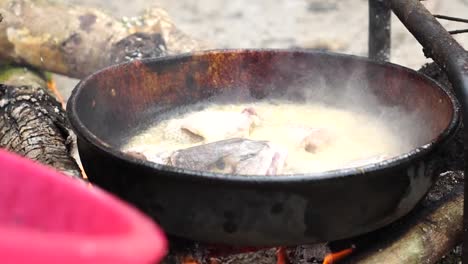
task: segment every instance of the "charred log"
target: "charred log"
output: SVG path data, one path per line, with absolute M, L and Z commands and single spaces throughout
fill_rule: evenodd
M 0 58 L 18 63 L 25 63 L 41 69 L 77 78 L 83 77 L 103 67 L 113 64 L 138 58 L 155 57 L 192 51 L 201 48 L 200 44 L 183 33 L 174 25 L 166 12 L 160 8 L 152 8 L 143 12 L 141 16 L 134 18 L 117 19 L 97 9 L 77 6 L 70 6 L 58 2 L 34 0 L 0 0 L 0 11 L 5 19 L 0 25 Z
M 53 167 L 73 177 L 77 178 L 81 177 L 81 172 L 76 162 L 70 155 L 73 144 L 68 123 L 61 105 L 47 90 L 39 86 L 21 86 L 0 84 L 0 147 L 11 151 L 36 161 Z
M 156 33 L 152 34 L 142 33 L 135 33 L 117 42 L 112 48 L 110 53 L 112 58 L 109 60 L 113 63 L 119 63 L 135 59 L 147 58 L 164 56 L 166 53 L 166 46 L 164 40 L 160 34 Z

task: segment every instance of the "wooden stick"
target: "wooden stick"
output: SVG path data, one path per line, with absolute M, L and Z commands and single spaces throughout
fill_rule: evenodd
M 66 174 L 76 178 L 81 178 L 81 172 L 75 159 L 70 157 L 75 145 L 70 128 L 61 104 L 50 94 L 46 87 L 45 75 L 24 68 L 12 67 L 4 67 L 0 72 L 0 108 L 0 147 L 34 160 L 53 167 Z
M 3 16 L 3 20 L 0 24 L 0 59 L 21 63 L 25 63 L 41 69 L 77 78 L 81 78 L 109 65 L 135 59 L 187 52 L 203 48 L 203 45 L 189 37 L 176 28 L 165 11 L 156 7 L 145 10 L 139 17 L 131 18 L 117 19 L 95 8 L 88 8 L 74 5 L 70 6 L 48 0 L 0 0 L 0 12 Z

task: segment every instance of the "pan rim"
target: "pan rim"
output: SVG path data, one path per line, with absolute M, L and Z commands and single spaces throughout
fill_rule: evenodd
M 296 48 L 292 49 L 277 49 L 262 48 L 258 49 L 215 49 L 191 52 L 155 58 L 149 58 L 116 64 L 104 68 L 93 73 L 80 81 L 73 90 L 67 104 L 67 115 L 72 127 L 77 132 L 77 137 L 81 136 L 96 148 L 113 157 L 133 164 L 150 168 L 156 172 L 171 173 L 171 179 L 187 179 L 193 181 L 214 181 L 228 183 L 263 184 L 279 184 L 310 181 L 321 181 L 361 175 L 366 175 L 407 164 L 414 163 L 433 151 L 440 145 L 449 140 L 457 129 L 460 121 L 460 106 L 452 92 L 427 76 L 407 67 L 389 62 L 374 61 L 366 57 L 340 53 Z M 438 88 L 448 97 L 452 107 L 452 117 L 447 127 L 428 143 L 414 148 L 410 151 L 380 162 L 358 167 L 339 169 L 315 173 L 283 174 L 274 176 L 256 175 L 237 175 L 178 168 L 138 159 L 125 154 L 121 151 L 107 144 L 92 133 L 80 119 L 78 114 L 76 101 L 87 82 L 98 75 L 119 67 L 132 64 L 143 64 L 201 56 L 224 53 L 228 54 L 237 53 L 262 53 L 260 52 L 279 53 L 316 54 L 353 59 L 369 64 L 392 68 L 412 74 Z

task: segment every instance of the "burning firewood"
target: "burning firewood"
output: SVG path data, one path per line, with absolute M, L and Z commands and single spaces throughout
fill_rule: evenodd
M 31 159 L 53 167 L 73 177 L 80 178 L 81 174 L 80 170 L 75 160 L 71 157 L 71 153 L 74 142 L 71 137 L 72 133 L 67 122 L 62 106 L 46 88 L 46 77 L 25 68 L 9 67 L 5 67 L 0 73 L 0 147 L 17 153 Z
M 0 0 L 0 12 L 3 16 L 3 20 L 0 24 L 0 58 L 15 62 L 26 63 L 41 69 L 77 78 L 86 76 L 103 67 L 128 60 L 166 55 L 192 51 L 201 48 L 201 44 L 187 36 L 176 28 L 165 11 L 160 8 L 152 8 L 143 12 L 141 16 L 134 18 L 117 19 L 97 9 L 77 6 L 69 6 L 64 4 L 47 1 L 25 0 Z

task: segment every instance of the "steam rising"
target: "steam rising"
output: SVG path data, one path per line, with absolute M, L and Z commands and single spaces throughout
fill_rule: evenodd
M 331 65 L 325 60 L 318 63 L 320 68 L 307 68 L 307 65 L 283 63 L 274 65 L 277 72 L 272 73 L 273 78 L 265 77 L 269 82 L 259 79 L 260 86 L 266 84 L 266 93 L 259 92 L 256 82 L 250 87 L 225 87 L 222 92 L 205 100 L 176 108 L 158 117 L 156 126 L 130 140 L 124 150 L 152 153 L 157 161 L 159 153 L 166 153 L 204 143 L 187 142 L 187 135 L 181 132 L 179 122 L 194 112 L 202 111 L 230 111 L 238 114 L 247 107 L 253 107 L 260 111 L 260 118 L 265 117 L 265 123 L 255 129 L 247 138 L 255 140 L 267 140 L 288 147 L 290 164 L 288 173 L 300 173 L 315 172 L 346 167 L 355 160 L 364 160 L 359 166 L 406 153 L 419 146 L 429 143 L 434 132 L 431 126 L 431 120 L 417 107 L 406 108 L 396 102 L 407 99 L 384 98 L 390 94 L 384 89 L 411 89 L 410 84 L 392 79 L 390 84 L 378 83 L 384 78 L 372 75 L 383 71 L 369 71 L 368 64 L 358 63 L 354 65 Z M 303 138 L 302 132 L 288 129 L 299 123 L 307 127 L 329 127 L 331 134 L 338 132 L 334 145 L 327 146 L 326 150 L 311 154 L 299 149 L 294 141 L 283 137 L 292 137 Z M 202 122 L 210 129 L 216 130 L 224 122 L 230 122 L 222 120 L 212 121 Z M 311 119 L 310 114 L 318 116 Z M 240 73 L 233 72 L 233 77 Z M 153 146 L 159 149 L 154 152 Z
M 403 145 L 408 146 L 401 152 L 406 152 L 419 146 L 429 143 L 432 134 L 430 125 L 432 121 L 428 115 L 419 109 L 411 111 L 405 109 L 400 105 L 390 105 L 378 97 L 375 91 L 379 89 L 388 89 L 382 82 L 380 87 L 369 87 L 367 67 L 360 63 L 355 63 L 350 67 L 338 65 L 332 69 L 332 73 L 326 71 L 323 76 L 312 70 L 300 76 L 287 85 L 280 85 L 276 83 L 269 84 L 269 90 L 278 91 L 276 95 L 272 93 L 261 100 L 278 99 L 291 102 L 298 102 L 306 104 L 320 104 L 350 111 L 377 119 L 393 133 L 399 137 Z M 259 100 L 245 91 L 249 89 L 233 89 L 211 98 L 209 102 L 213 103 L 254 102 Z M 297 75 L 299 66 L 292 64 L 277 63 L 275 66 L 282 75 Z M 409 83 L 402 81 L 393 81 L 393 85 L 398 85 L 406 89 L 411 88 Z M 324 61 L 324 69 L 328 66 Z M 344 75 L 346 80 L 341 79 Z
M 392 106 L 383 104 L 381 99 L 378 98 L 374 91 L 367 86 L 367 82 L 360 80 L 349 81 L 346 85 L 333 92 L 321 77 L 319 82 L 309 81 L 305 78 L 301 82 L 297 84 L 299 89 L 294 89 L 293 95 L 287 92 L 284 98 L 289 101 L 296 101 L 299 96 L 302 102 L 307 104 L 314 103 L 321 103 L 341 109 L 345 109 L 357 113 L 367 115 L 378 120 L 395 134 L 399 136 L 404 145 L 409 147 L 401 151 L 408 151 L 413 148 L 427 143 L 431 133 L 427 125 L 428 121 L 423 113 L 419 111 L 410 112 L 404 109 L 400 106 Z

